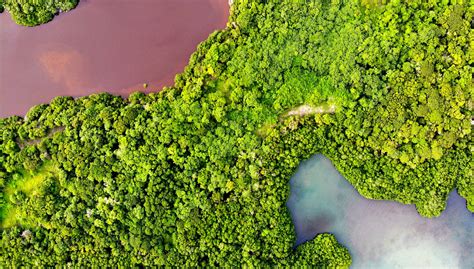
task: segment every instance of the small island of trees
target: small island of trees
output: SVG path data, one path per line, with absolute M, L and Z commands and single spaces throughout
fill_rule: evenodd
M 349 251 L 330 234 L 322 234 L 296 248 L 293 225 L 285 204 L 289 194 L 289 180 L 300 162 L 319 152 L 330 158 L 341 173 L 366 198 L 387 199 L 416 205 L 418 212 L 425 217 L 438 216 L 444 210 L 448 194 L 455 188 L 466 199 L 468 209 L 474 213 L 473 148 L 471 118 L 473 114 L 474 6 L 470 1 L 447 1 L 402 0 L 380 1 L 338 0 L 325 1 L 235 0 L 227 29 L 214 33 L 197 48 L 184 72 L 177 75 L 174 86 L 152 94 L 133 93 L 127 100 L 104 93 L 79 98 L 57 97 L 49 103 L 33 107 L 24 118 L 14 116 L 0 120 L 1 255 L 0 263 L 3 267 L 68 265 L 79 266 L 123 266 L 230 267 L 309 266 L 321 268 L 348 268 L 351 262 Z
M 78 4 L 80 0 L 0 0 L 0 13 L 6 10 L 17 24 L 25 26 L 37 26 L 49 22 L 59 13 L 69 11 L 75 8 Z

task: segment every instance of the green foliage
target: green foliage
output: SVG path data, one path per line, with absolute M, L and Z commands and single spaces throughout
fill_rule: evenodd
M 468 209 L 474 210 L 471 118 L 473 114 L 473 32 L 471 25 L 474 7 L 466 1 L 457 4 L 437 1 L 319 1 L 241 0 L 234 3 L 228 28 L 213 34 L 198 47 L 185 71 L 177 76 L 174 86 L 153 95 L 133 94 L 126 100 L 106 94 L 98 94 L 77 99 L 58 97 L 48 105 L 34 107 L 25 118 L 13 117 L 0 120 L 0 184 L 4 206 L 7 187 L 23 169 L 36 171 L 46 162 L 54 166 L 56 171 L 41 184 L 41 191 L 34 200 L 21 191 L 15 196 L 17 225 L 2 230 L 0 265 L 15 266 L 68 264 L 76 266 L 110 266 L 243 267 L 283 266 L 348 267 L 351 261 L 348 252 L 329 235 L 321 235 L 293 250 L 295 235 L 285 203 L 289 193 L 288 181 L 300 162 L 318 152 L 324 153 L 363 196 L 376 199 L 389 199 L 416 205 L 420 214 L 431 217 L 442 213 L 449 193 L 455 188 L 467 201 Z M 281 117 L 288 111 L 301 104 L 337 106 L 335 113 Z
M 59 13 L 69 11 L 75 8 L 79 2 L 79 0 L 10 0 L 2 0 L 0 3 L 0 9 L 2 12 L 4 8 L 11 14 L 12 18 L 17 24 L 27 26 L 35 26 L 49 22 Z
M 329 234 L 320 234 L 312 240 L 298 247 L 294 256 L 294 260 L 289 265 L 296 268 L 314 267 L 315 266 L 319 268 L 349 268 L 351 261 L 348 251 L 339 244 L 334 236 Z
M 19 223 L 22 225 L 36 225 L 31 223 L 31 217 L 35 217 L 27 214 L 33 208 L 39 208 L 37 206 L 41 204 L 37 202 L 38 199 L 42 199 L 42 193 L 43 185 L 51 178 L 57 177 L 60 173 L 49 161 L 36 171 L 32 172 L 27 172 L 27 170 L 23 170 L 19 173 L 13 174 L 12 179 L 3 191 L 3 201 L 0 207 L 0 220 L 2 228 L 8 228 Z

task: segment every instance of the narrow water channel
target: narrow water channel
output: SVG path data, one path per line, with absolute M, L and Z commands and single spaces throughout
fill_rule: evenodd
M 474 264 L 474 215 L 466 209 L 466 201 L 455 192 L 451 193 L 446 210 L 437 218 L 429 219 L 419 216 L 414 206 L 401 204 L 396 202 L 369 200 L 362 197 L 338 172 L 332 164 L 330 160 L 321 155 L 316 155 L 301 163 L 296 173 L 290 181 L 291 191 L 287 205 L 291 213 L 297 236 L 297 245 L 313 238 L 318 233 L 327 232 L 335 234 L 338 240 L 348 248 L 353 258 L 353 268 L 373 269 L 398 268 L 461 268 L 472 269 Z
M 56 96 L 65 95 L 77 97 L 104 91 L 125 96 L 136 90 L 148 92 L 160 90 L 164 86 L 171 86 L 177 73 L 181 72 L 187 64 L 189 57 L 199 43 L 205 40 L 213 31 L 225 28 L 229 13 L 228 0 L 81 0 L 77 8 L 59 16 L 47 24 L 32 28 L 16 25 L 7 12 L 0 14 L 0 117 L 25 114 L 31 106 L 49 101 Z M 143 89 L 144 82 L 149 84 L 148 89 Z

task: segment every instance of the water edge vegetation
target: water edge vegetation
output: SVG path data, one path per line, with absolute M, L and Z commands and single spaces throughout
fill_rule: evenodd
M 350 0 L 314 1 L 234 0 L 228 27 L 213 34 L 198 47 L 185 71 L 177 76 L 174 86 L 153 94 L 133 93 L 127 100 L 107 94 L 96 94 L 81 98 L 57 97 L 50 104 L 33 107 L 25 117 L 11 117 L 0 120 L 0 185 L 2 189 L 2 222 L 4 226 L 8 210 L 15 207 L 16 225 L 2 229 L 1 265 L 46 265 L 63 264 L 109 266 L 117 265 L 232 266 L 310 265 L 320 267 L 348 267 L 352 261 L 349 253 L 332 235 L 322 234 L 294 249 L 295 233 L 285 203 L 289 194 L 289 179 L 300 162 L 319 152 L 329 157 L 341 173 L 366 198 L 395 200 L 416 205 L 418 213 L 429 218 L 443 212 L 448 194 L 455 188 L 467 201 L 468 210 L 474 211 L 473 149 L 470 118 L 473 114 L 473 64 L 474 58 L 473 3 L 457 1 L 366 1 Z M 55 170 L 38 182 L 36 194 L 27 193 L 20 182 L 29 182 L 25 176 L 42 174 L 45 166 Z M 331 113 L 284 114 L 300 106 L 332 108 Z M 40 143 L 22 143 L 37 138 Z M 54 128 L 62 129 L 50 136 Z

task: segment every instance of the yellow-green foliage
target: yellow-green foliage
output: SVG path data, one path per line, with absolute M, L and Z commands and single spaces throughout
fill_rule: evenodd
M 53 175 L 58 174 L 58 170 L 51 162 L 47 162 L 40 167 L 37 171 L 29 172 L 23 170 L 19 173 L 15 174 L 13 179 L 4 190 L 4 204 L 0 216 L 0 220 L 1 222 L 0 227 L 5 228 L 11 227 L 18 223 L 18 217 L 20 213 L 27 218 L 29 217 L 24 215 L 19 208 L 19 206 L 12 202 L 13 197 L 16 193 L 21 192 L 28 198 L 38 197 L 41 193 L 41 187 L 46 178 Z
M 2 211 L 2 221 L 0 227 L 3 228 L 7 228 L 11 227 L 16 224 L 17 219 L 16 217 L 17 211 L 15 207 L 11 207 L 11 206 L 3 210 Z
M 364 8 L 358 0 L 305 1 L 259 0 L 234 0 L 229 28 L 212 35 L 198 47 L 185 71 L 176 77 L 176 85 L 157 94 L 133 94 L 127 100 L 104 93 L 77 99 L 62 97 L 32 109 L 25 120 L 18 118 L 0 119 L 0 173 L 8 176 L 22 168 L 34 170 L 45 159 L 52 159 L 60 171 L 57 180 L 44 179 L 42 195 L 21 208 L 18 220 L 40 224 L 29 228 L 34 235 L 28 240 L 19 237 L 24 226 L 16 225 L 1 232 L 0 267 L 47 267 L 70 263 L 75 267 L 277 267 L 346 268 L 351 262 L 349 253 L 331 237 L 321 236 L 294 249 L 295 235 L 290 216 L 285 205 L 289 192 L 289 179 L 301 161 L 318 152 L 328 156 L 360 193 L 370 198 L 395 200 L 416 205 L 421 215 L 434 216 L 441 214 L 448 194 L 456 187 L 472 206 L 472 150 L 471 132 L 473 56 L 470 40 L 474 37 L 471 25 L 473 4 L 454 5 L 444 1 L 391 1 L 376 8 Z M 14 142 L 25 138 L 40 139 L 40 143 L 19 149 Z M 19 186 L 32 194 L 39 179 Z M 64 131 L 46 139 L 48 131 L 64 125 Z M 293 117 L 278 117 L 296 106 Z
M 52 0 L 30 1 L 26 0 L 22 1 L 14 0 L 0 0 L 0 13 L 5 8 L 11 15 L 12 18 L 17 24 L 25 26 L 35 26 L 46 23 L 52 20 L 59 12 L 59 11 L 64 12 L 69 11 L 75 8 L 80 0 Z

